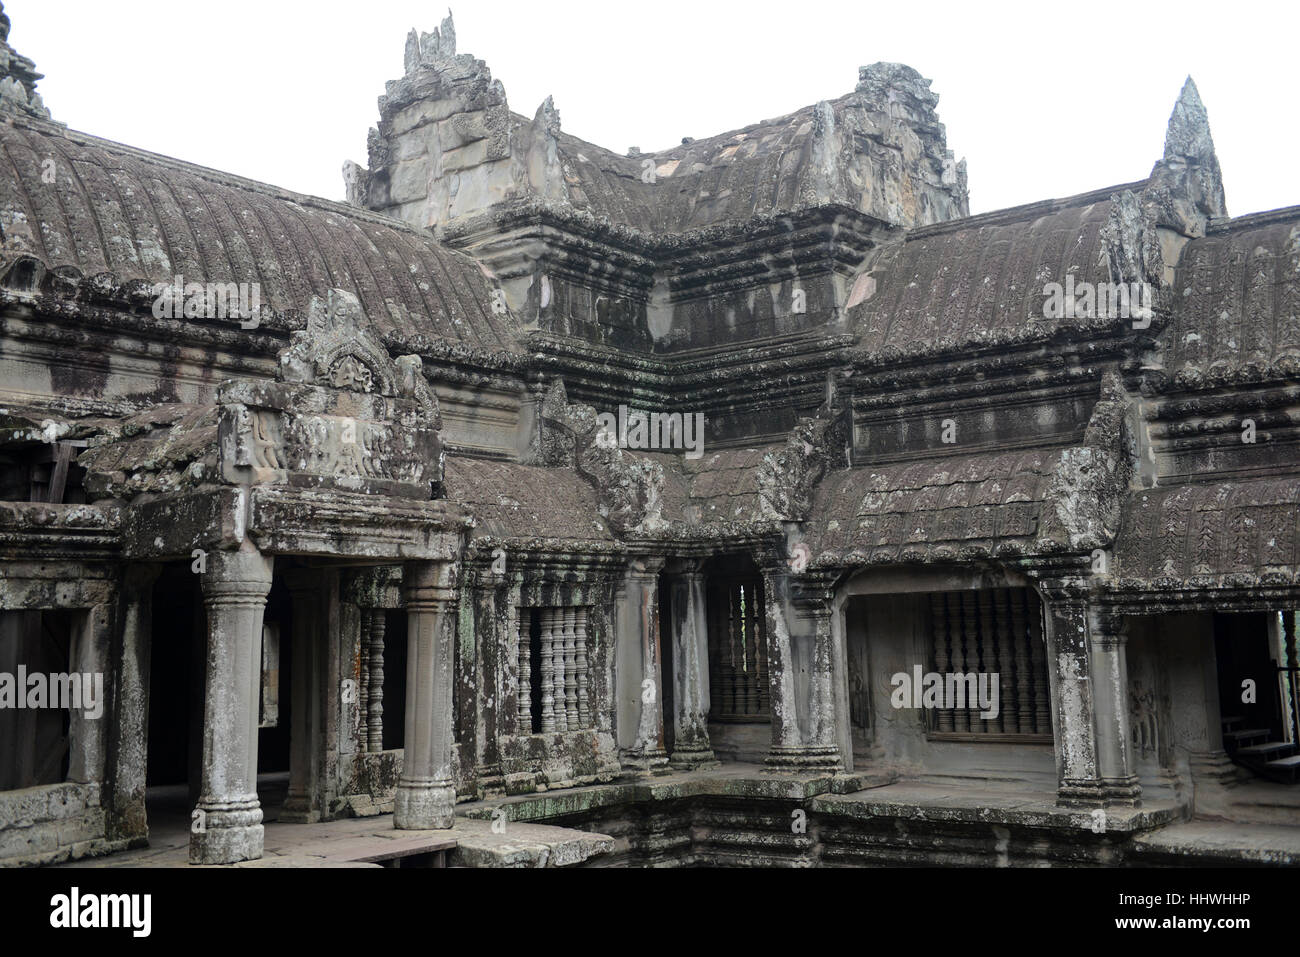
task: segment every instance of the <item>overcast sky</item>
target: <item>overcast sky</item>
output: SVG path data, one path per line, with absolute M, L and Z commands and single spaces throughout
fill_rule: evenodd
M 530 116 L 547 94 L 553 95 L 566 131 L 621 153 L 634 144 L 647 152 L 742 126 L 852 91 L 859 66 L 882 60 L 908 63 L 933 81 L 950 148 L 968 161 L 972 213 L 1062 196 L 1143 178 L 1161 154 L 1166 121 L 1186 75 L 1193 75 L 1207 107 L 1233 216 L 1300 203 L 1300 111 L 1296 107 L 1300 2 L 1108 2 L 1097 0 L 1067 6 L 978 2 L 718 2 L 654 3 L 643 0 L 475 0 L 454 6 L 459 52 L 482 58 L 505 87 L 512 110 Z M 79 130 L 305 193 L 341 199 L 343 160 L 366 161 L 366 130 L 378 120 L 376 98 L 402 71 L 405 36 L 410 27 L 430 33 L 447 11 L 443 7 L 403 0 L 289 2 L 285 0 L 8 0 L 12 45 L 47 75 L 38 87 L 55 118 Z

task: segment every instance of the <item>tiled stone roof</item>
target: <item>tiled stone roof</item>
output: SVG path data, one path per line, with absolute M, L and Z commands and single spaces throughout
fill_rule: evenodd
M 573 471 L 497 461 L 448 456 L 444 476 L 447 498 L 463 506 L 475 519 L 477 537 L 589 541 L 611 541 L 614 537 L 599 512 L 598 496 L 593 487 Z
M 849 300 L 849 316 L 863 353 L 891 351 L 948 351 L 975 344 L 1011 344 L 1048 337 L 1057 330 L 1058 320 L 1044 320 L 1044 284 L 1064 281 L 1072 273 L 1076 282 L 1110 283 L 1103 229 L 1110 219 L 1113 194 L 1140 184 L 1130 184 L 1058 201 L 1051 201 L 952 222 L 908 233 L 904 241 L 888 245 L 857 280 Z
M 473 260 L 439 245 L 433 238 L 399 222 L 341 204 L 289 192 L 35 121 L 19 119 L 0 127 L 0 275 L 21 257 L 30 257 L 74 280 L 105 276 L 110 284 L 170 282 L 179 273 L 187 282 L 260 283 L 261 302 L 275 312 L 305 313 L 311 297 L 339 287 L 356 293 L 367 316 L 382 333 L 429 337 L 489 350 L 514 350 L 511 315 L 493 313 L 490 285 Z M 52 159 L 55 183 L 43 180 Z
M 1292 376 L 1300 373 L 1300 206 L 1264 214 L 1240 217 L 1189 243 L 1182 254 L 1173 289 L 1174 315 L 1160 337 L 1165 370 L 1178 381 L 1194 385 L 1245 367 Z
M 846 561 L 852 564 L 965 559 L 1031 550 L 1038 531 L 1039 517 L 1053 472 L 1062 452 L 1058 450 L 1034 450 L 996 454 L 978 453 L 944 459 L 842 470 L 830 473 L 817 489 L 807 540 L 814 561 Z
M 1240 574 L 1293 576 L 1300 568 L 1300 485 L 1293 476 L 1245 481 L 1157 488 L 1131 493 L 1125 503 L 1122 529 L 1116 548 L 1115 575 L 1122 579 L 1162 580 Z

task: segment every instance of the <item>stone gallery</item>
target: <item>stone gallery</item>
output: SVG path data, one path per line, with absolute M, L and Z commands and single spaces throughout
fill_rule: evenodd
M 8 45 L 9 19 L 0 18 L 0 864 L 109 863 L 155 852 L 200 865 L 263 861 L 490 866 L 1256 863 L 1300 862 L 1296 608 L 1300 603 L 1300 207 L 1230 219 L 1206 113 L 1190 78 L 1174 102 L 1163 153 L 1144 179 L 974 217 L 927 79 L 899 63 L 867 65 L 845 96 L 663 151 L 616 153 L 568 135 L 549 97 L 531 116 L 515 112 L 485 63 L 458 51 L 453 24 L 406 38 L 404 74 L 386 86 L 365 164 L 345 164 L 346 203 L 312 198 L 67 129 L 41 102 L 35 65 Z

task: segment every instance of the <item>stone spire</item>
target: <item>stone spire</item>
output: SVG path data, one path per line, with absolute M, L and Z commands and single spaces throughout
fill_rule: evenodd
M 16 52 L 8 43 L 11 23 L 0 2 L 0 113 L 20 114 L 50 120 L 50 114 L 36 90 L 36 82 L 44 76 L 36 72 L 34 62 Z
M 1173 220 L 1166 225 L 1181 227 L 1186 235 L 1201 235 L 1206 219 L 1227 216 L 1221 172 L 1208 122 L 1208 115 L 1193 79 L 1188 76 L 1169 119 L 1163 157 L 1153 168 L 1151 179 L 1154 187 L 1167 189 L 1177 200 L 1178 209 L 1167 210 Z

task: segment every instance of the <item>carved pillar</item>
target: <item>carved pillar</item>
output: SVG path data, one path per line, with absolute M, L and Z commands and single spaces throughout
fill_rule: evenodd
M 256 791 L 258 715 L 261 668 L 261 641 L 265 605 L 272 581 L 273 558 L 263 555 L 248 540 L 236 551 L 212 552 L 202 582 L 207 618 L 206 690 L 199 813 L 190 834 L 190 863 L 217 864 L 260 858 L 263 848 L 262 812 Z
M 708 717 L 710 709 L 708 633 L 704 575 L 697 559 L 678 562 L 676 573 L 672 579 L 671 630 L 675 715 L 675 745 L 670 762 L 675 768 L 718 767 L 708 736 Z
M 455 567 L 452 562 L 432 561 L 407 564 L 404 571 L 403 587 L 408 621 L 408 644 L 404 760 L 394 804 L 394 827 L 401 829 L 450 828 L 453 823 L 455 796 L 452 762 L 454 739 L 453 716 L 453 630 Z
M 811 769 L 842 770 L 846 764 L 841 745 L 847 738 L 847 700 L 837 707 L 837 672 L 842 669 L 842 634 L 833 625 L 833 591 L 829 577 L 810 576 L 795 583 L 783 566 L 772 564 L 763 569 L 768 628 L 772 710 L 772 746 L 765 763 L 773 770 L 796 770 Z
M 1096 715 L 1098 768 L 1108 805 L 1141 807 L 1141 787 L 1134 770 L 1128 712 L 1128 678 L 1126 656 L 1127 635 L 1123 617 L 1093 608 L 1089 615 L 1089 637 L 1091 645 L 1091 674 Z
M 1088 606 L 1084 599 L 1070 595 L 1061 595 L 1050 600 L 1046 607 L 1047 628 L 1046 633 L 1049 680 L 1053 705 L 1055 745 L 1058 773 L 1058 806 L 1103 806 L 1106 802 L 1105 787 L 1101 779 L 1097 759 L 1097 741 L 1092 677 Z
M 69 666 L 72 672 L 101 676 L 111 673 L 109 662 L 118 627 L 118 595 L 115 585 L 98 589 L 78 628 L 72 631 Z M 73 708 L 67 712 L 69 745 L 67 780 L 78 782 L 98 782 L 104 780 L 107 763 L 107 749 L 110 739 L 107 733 L 109 704 L 105 699 L 110 691 L 100 683 L 102 698 L 97 706 L 102 709 L 97 717 L 87 717 L 85 709 Z
M 114 758 L 110 790 L 107 799 L 107 833 L 110 838 L 144 837 L 147 833 L 145 802 L 147 766 L 147 745 L 152 623 L 152 591 L 162 566 L 133 564 L 125 569 L 122 596 L 122 649 L 115 675 L 115 717 L 112 733 L 111 752 Z
M 617 733 L 621 760 L 624 766 L 659 773 L 666 770 L 668 756 L 664 748 L 660 635 L 658 609 L 657 578 L 662 561 L 654 559 L 634 559 L 618 586 L 615 597 L 617 626 L 616 679 L 618 692 Z

